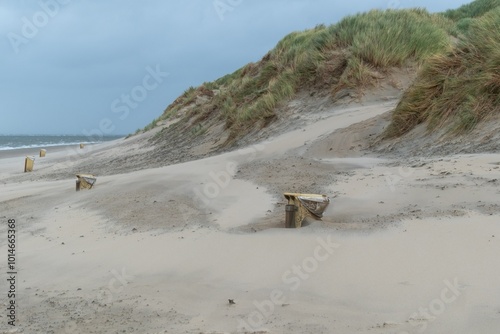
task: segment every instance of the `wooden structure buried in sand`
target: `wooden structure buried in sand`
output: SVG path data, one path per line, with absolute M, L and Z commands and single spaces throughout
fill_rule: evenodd
M 82 143 L 79 144 L 80 149 L 82 149 L 86 146 Z
M 25 160 L 24 171 L 25 172 L 32 172 L 34 167 L 34 164 L 35 158 L 33 155 L 32 157 L 26 156 Z
M 291 193 L 283 193 L 288 202 L 286 206 L 286 211 L 285 228 L 299 228 L 302 226 L 302 222 L 306 217 L 310 217 L 321 220 L 323 213 L 330 203 L 330 199 L 326 195 Z
M 88 174 L 77 174 L 76 177 L 77 177 L 76 184 L 76 191 L 80 191 L 80 189 L 92 189 L 96 181 L 96 177 L 94 175 Z
M 39 155 L 41 157 L 45 157 L 46 155 L 46 150 L 45 149 L 41 149 Z

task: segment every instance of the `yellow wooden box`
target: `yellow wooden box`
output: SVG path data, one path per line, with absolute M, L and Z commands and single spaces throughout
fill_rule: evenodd
M 312 194 L 294 193 L 284 193 L 285 198 L 288 200 L 286 221 L 285 226 L 289 228 L 300 228 L 304 219 L 307 217 L 311 217 L 315 219 L 321 220 L 323 213 L 330 203 L 330 199 L 325 195 Z
M 25 160 L 24 171 L 25 172 L 32 172 L 34 168 L 34 165 L 35 157 L 31 156 L 33 157 L 26 156 Z

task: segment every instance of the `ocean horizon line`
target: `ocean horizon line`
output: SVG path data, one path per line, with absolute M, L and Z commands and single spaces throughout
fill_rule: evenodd
M 8 134 L 0 133 L 0 137 L 12 137 L 19 136 L 19 137 L 23 136 L 34 137 L 38 136 L 57 137 L 69 137 L 67 136 L 76 137 L 94 137 L 92 136 L 87 136 L 83 134 L 39 134 L 14 134 Z M 126 133 L 128 134 L 119 134 L 113 135 L 115 134 L 103 135 L 99 137 L 117 137 L 115 138 L 125 137 L 130 134 Z
M 123 136 L 114 135 L 102 136 L 97 137 L 97 136 L 92 137 L 80 135 L 0 135 L 0 151 L 5 151 L 18 149 L 39 148 L 66 146 L 85 144 L 87 145 L 92 144 L 96 144 L 124 138 Z

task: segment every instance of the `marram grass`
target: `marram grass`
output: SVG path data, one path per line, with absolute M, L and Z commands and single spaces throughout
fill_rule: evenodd
M 386 133 L 387 136 L 399 135 L 408 131 L 421 122 L 429 122 L 431 128 L 443 125 L 448 117 L 456 119 L 455 130 L 471 129 L 488 111 L 498 106 L 498 49 L 498 11 L 492 10 L 500 0 L 479 0 L 456 10 L 438 14 L 431 14 L 422 9 L 388 10 L 377 10 L 346 17 L 334 26 L 319 25 L 312 29 L 290 33 L 286 36 L 258 62 L 248 64 L 234 72 L 196 88 L 191 87 L 170 105 L 155 122 L 179 114 L 185 114 L 187 124 L 194 127 L 197 122 L 215 118 L 222 120 L 231 132 L 230 138 L 236 138 L 258 124 L 264 125 L 277 116 L 277 110 L 296 95 L 300 90 L 328 90 L 333 94 L 345 88 L 360 90 L 377 82 L 376 73 L 417 63 L 422 69 L 415 83 L 405 94 L 394 115 L 393 121 Z M 196 103 L 198 96 L 204 96 L 206 100 L 203 105 Z M 457 46 L 451 36 L 457 36 L 460 40 Z
M 500 6 L 470 23 L 468 32 L 453 50 L 446 53 L 433 56 L 427 61 L 415 82 L 404 94 L 393 115 L 392 122 L 386 132 L 386 137 L 399 136 L 409 131 L 419 124 L 424 122 L 428 124 L 429 131 L 447 125 L 448 129 L 459 133 L 473 129 L 475 125 L 488 116 L 500 112 Z

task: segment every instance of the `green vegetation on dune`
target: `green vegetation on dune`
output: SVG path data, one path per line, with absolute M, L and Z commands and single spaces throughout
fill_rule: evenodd
M 477 0 L 462 6 L 457 9 L 453 9 L 445 11 L 442 15 L 454 21 L 458 21 L 464 19 L 470 19 L 474 18 L 479 17 L 496 8 L 500 6 L 500 0 Z
M 383 72 L 394 66 L 401 66 L 410 62 L 421 62 L 431 55 L 442 52 L 450 48 L 449 36 L 447 31 L 454 23 L 440 15 L 430 14 L 421 8 L 411 10 L 375 10 L 365 13 L 347 17 L 337 24 L 329 26 L 321 25 L 309 30 L 291 33 L 285 37 L 257 63 L 251 63 L 238 70 L 215 81 L 187 91 L 165 110 L 165 112 L 157 121 L 176 114 L 187 106 L 194 103 L 197 97 L 205 96 L 207 101 L 190 109 L 187 118 L 194 118 L 193 124 L 210 118 L 217 117 L 224 121 L 235 137 L 242 134 L 260 121 L 263 125 L 275 117 L 277 108 L 290 99 L 301 89 L 318 89 L 329 90 L 334 94 L 344 88 L 360 89 L 374 83 L 380 75 L 376 72 Z
M 361 92 L 365 88 L 376 84 L 384 74 L 395 68 L 418 64 L 420 68 L 419 75 L 410 89 L 406 92 L 394 113 L 392 122 L 385 133 L 386 137 L 398 136 L 409 131 L 422 122 L 427 122 L 430 129 L 453 123 L 453 130 L 460 131 L 471 129 L 478 122 L 494 111 L 498 111 L 500 46 L 499 37 L 500 26 L 499 0 L 477 0 L 473 3 L 439 14 L 430 14 L 425 9 L 377 10 L 346 17 L 335 25 L 319 25 L 312 29 L 292 33 L 286 36 L 258 62 L 248 64 L 232 73 L 196 88 L 191 87 L 172 103 L 161 116 L 148 125 L 147 129 L 154 128 L 157 123 L 173 117 L 182 117 L 183 121 L 176 123 L 176 128 L 185 133 L 203 134 L 209 125 L 205 122 L 224 123 L 230 134 L 227 145 L 255 128 L 265 126 L 277 116 L 280 108 L 300 91 L 314 91 L 329 92 L 333 96 L 344 89 L 351 89 Z
M 343 19 L 335 28 L 338 45 L 349 47 L 353 55 L 374 66 L 385 68 L 391 66 L 400 66 L 409 60 L 422 60 L 431 55 L 445 50 L 449 43 L 448 33 L 444 29 L 451 27 L 451 23 L 436 15 L 433 15 L 422 9 L 412 9 L 414 10 L 386 11 L 372 11 Z
M 500 6 L 500 0 L 477 0 L 465 5 L 464 5 L 457 9 L 449 10 L 443 13 L 442 12 L 443 16 L 456 22 L 456 27 L 457 32 L 466 32 L 474 19 L 479 17 Z
M 460 133 L 472 129 L 476 124 L 490 115 L 500 113 L 500 6 L 471 22 L 468 30 L 456 47 L 451 51 L 433 56 L 427 61 L 412 87 L 408 89 L 394 112 L 392 122 L 386 133 L 386 137 L 399 136 L 409 131 L 419 124 L 426 122 L 430 131 L 446 125 L 449 130 Z

